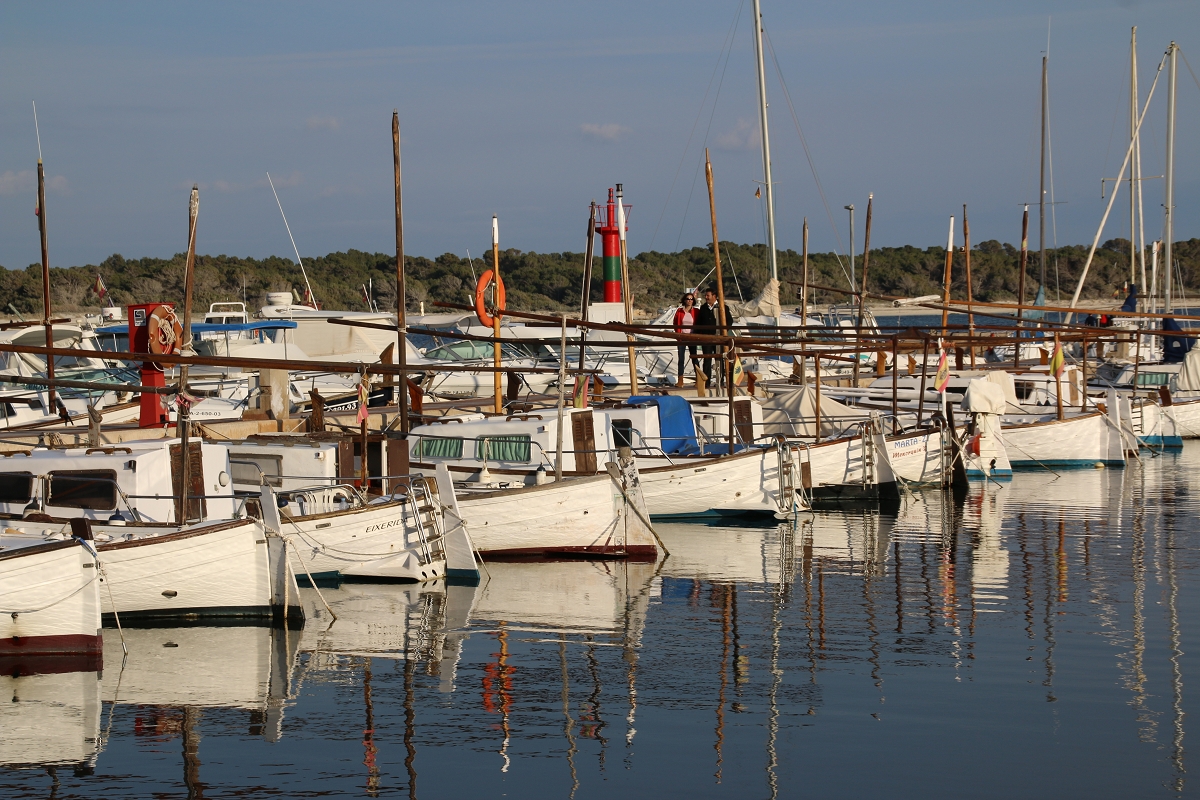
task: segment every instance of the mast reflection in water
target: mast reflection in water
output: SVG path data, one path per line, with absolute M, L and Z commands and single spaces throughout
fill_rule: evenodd
M 479 587 L 346 585 L 302 592 L 309 618 L 304 630 L 190 627 L 123 631 L 129 655 L 122 660 L 119 631 L 106 630 L 103 671 L 90 664 L 5 663 L 0 711 L 0 797 L 500 796 L 546 797 L 743 796 L 1169 796 L 1196 793 L 1188 773 L 1189 643 L 1198 640 L 1200 533 L 1197 523 L 1200 445 L 1189 443 L 1181 455 L 1147 456 L 1127 469 L 1018 474 L 1009 486 L 977 486 L 962 500 L 936 490 L 907 495 L 896 515 L 862 511 L 819 514 L 768 526 L 661 524 L 657 529 L 672 555 L 656 564 L 595 561 L 490 564 Z

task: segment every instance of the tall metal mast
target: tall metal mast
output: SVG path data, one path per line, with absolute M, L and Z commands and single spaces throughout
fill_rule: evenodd
M 759 111 L 762 142 L 767 222 L 769 263 L 771 279 L 777 280 L 776 242 L 775 233 L 773 191 L 768 124 L 764 58 L 762 39 L 762 26 L 760 0 L 753 0 L 753 9 L 755 29 L 755 42 L 757 61 L 757 71 L 759 95 Z
M 1171 304 L 1173 273 L 1173 223 L 1174 159 L 1176 102 L 1177 44 L 1172 41 L 1169 46 L 1168 53 L 1169 66 L 1168 85 L 1166 149 L 1165 172 L 1165 194 L 1164 247 L 1165 265 L 1164 272 L 1165 282 L 1166 312 L 1171 313 Z
M 1045 181 L 1048 108 L 1048 87 L 1047 56 L 1044 56 L 1042 66 L 1041 107 L 1041 141 L 1039 203 L 1039 233 L 1040 285 L 1045 288 L 1046 282 L 1046 250 L 1045 200 L 1046 196 Z

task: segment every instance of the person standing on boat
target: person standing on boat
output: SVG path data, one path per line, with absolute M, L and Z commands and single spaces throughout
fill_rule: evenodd
M 683 297 L 680 305 L 675 312 L 673 326 L 676 334 L 691 334 L 696 323 L 697 312 L 696 305 L 696 298 L 694 292 L 688 291 Z M 680 342 L 677 348 L 678 353 L 677 364 L 677 387 L 683 387 L 684 383 L 685 355 L 685 350 L 690 351 L 691 361 L 694 369 L 699 369 L 697 354 L 697 345 Z
M 727 332 L 728 326 L 732 326 L 733 316 L 726 304 L 724 311 L 726 324 L 725 330 L 721 328 L 717 293 L 715 287 L 711 286 L 704 291 L 704 302 L 697 311 L 694 332 L 698 334 L 713 335 Z M 700 347 L 704 355 L 709 357 L 704 359 L 703 368 L 708 383 L 712 384 L 714 364 L 718 348 L 717 344 L 705 344 Z M 718 369 L 718 379 L 722 372 Z

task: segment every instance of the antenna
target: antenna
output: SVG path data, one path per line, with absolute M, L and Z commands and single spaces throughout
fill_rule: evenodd
M 296 245 L 284 212 L 271 178 L 268 171 L 267 175 L 268 180 L 280 211 L 297 259 L 297 261 L 301 268 L 309 298 L 316 304 L 316 300 L 315 295 L 312 291 L 306 271 Z
M 38 153 L 38 160 L 40 164 L 42 161 L 42 150 L 40 142 L 40 131 L 38 124 L 36 110 L 36 101 L 32 101 L 35 126 L 35 133 L 37 137 Z

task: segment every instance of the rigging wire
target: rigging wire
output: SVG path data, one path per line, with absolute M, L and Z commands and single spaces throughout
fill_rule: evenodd
M 829 222 L 838 242 L 839 251 L 835 252 L 836 257 L 849 286 L 854 290 L 855 286 L 847 271 L 840 252 L 844 247 L 837 227 L 834 222 L 832 213 L 821 183 L 808 145 L 799 122 L 794 105 L 775 52 L 770 36 L 764 27 L 763 36 L 766 41 L 798 135 L 802 145 L 816 185 L 826 211 Z
M 745 0 L 739 4 L 737 13 L 720 51 L 709 83 L 698 110 L 697 115 L 682 153 L 681 158 L 667 196 L 664 206 L 652 237 L 649 250 L 653 250 L 653 245 L 667 209 L 688 150 L 704 108 L 707 102 L 708 95 L 712 88 L 712 84 L 716 77 L 717 70 L 721 63 L 721 57 L 728 45 L 731 37 L 736 31 L 737 24 L 740 17 Z

